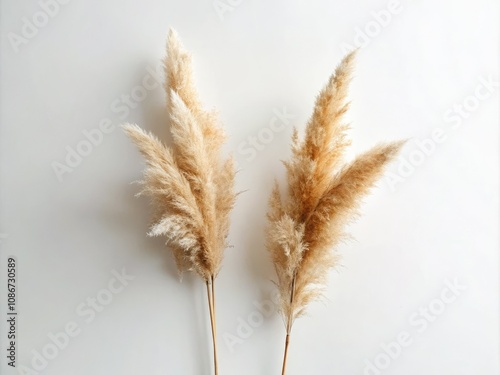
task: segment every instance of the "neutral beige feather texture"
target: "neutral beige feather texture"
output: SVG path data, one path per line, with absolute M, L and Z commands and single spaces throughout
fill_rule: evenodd
M 366 195 L 382 173 L 385 165 L 395 157 L 404 142 L 396 142 L 377 146 L 355 158 L 352 162 L 343 165 L 343 155 L 350 142 L 346 134 L 348 127 L 343 118 L 348 109 L 347 92 L 353 68 L 355 51 L 344 58 L 317 98 L 313 113 L 307 125 L 303 141 L 299 139 L 298 132 L 294 130 L 291 161 L 285 162 L 288 189 L 285 194 L 281 194 L 279 185 L 276 181 L 269 201 L 268 222 L 266 237 L 266 245 L 274 264 L 278 279 L 277 283 L 281 298 L 281 311 L 285 322 L 287 334 L 283 375 L 285 371 L 289 337 L 294 320 L 303 314 L 308 304 L 320 296 L 325 287 L 329 270 L 338 264 L 338 256 L 333 248 L 345 237 L 344 227 L 355 214 L 361 198 Z
M 149 236 L 165 236 L 176 260 L 179 271 L 190 270 L 196 271 L 204 280 L 209 281 L 218 274 L 221 264 L 224 250 L 228 245 L 226 240 L 229 228 L 229 215 L 235 201 L 234 184 L 235 169 L 232 157 L 222 160 L 221 148 L 225 139 L 224 133 L 214 112 L 205 110 L 200 102 L 194 83 L 190 55 L 184 50 L 175 31 L 171 30 L 168 37 L 165 65 L 167 104 L 171 122 L 170 130 L 173 138 L 173 147 L 168 147 L 156 137 L 137 126 L 128 124 L 124 126 L 125 131 L 137 146 L 147 162 L 141 194 L 151 197 L 154 213 Z
M 234 184 L 235 168 L 232 157 L 224 159 L 221 154 L 221 148 L 225 140 L 225 135 L 214 111 L 205 110 L 201 103 L 194 83 L 191 58 L 180 42 L 176 32 L 171 29 L 168 38 L 165 66 L 167 106 L 170 116 L 170 129 L 174 145 L 170 148 L 152 134 L 135 125 L 124 125 L 125 132 L 137 146 L 147 163 L 141 193 L 150 197 L 154 211 L 149 235 L 166 237 L 168 246 L 172 250 L 180 274 L 185 270 L 195 271 L 206 283 L 213 337 L 215 374 L 218 373 L 216 346 L 215 313 L 215 294 L 214 281 L 220 269 L 224 250 L 228 246 L 229 216 L 235 202 Z

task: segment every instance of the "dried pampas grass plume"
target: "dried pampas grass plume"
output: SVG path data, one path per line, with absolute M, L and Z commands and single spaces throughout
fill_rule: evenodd
M 266 245 L 274 264 L 277 275 L 277 284 L 281 298 L 281 311 L 286 325 L 286 338 L 282 374 L 285 374 L 290 334 L 295 319 L 303 315 L 308 304 L 320 296 L 325 287 L 329 270 L 338 264 L 338 257 L 332 249 L 344 236 L 344 226 L 355 214 L 361 198 L 366 195 L 382 173 L 385 165 L 393 159 L 404 142 L 396 142 L 377 146 L 362 154 L 346 165 L 342 165 L 342 157 L 350 142 L 346 135 L 348 127 L 343 120 L 349 104 L 346 99 L 355 55 L 354 51 L 344 58 L 316 99 L 314 110 L 306 128 L 304 139 L 300 141 L 296 129 L 293 135 L 292 155 L 291 160 L 285 163 L 288 186 L 285 198 L 281 196 L 279 186 L 276 181 L 269 201 L 268 222 L 266 237 Z
M 218 374 L 215 321 L 215 294 L 214 281 L 220 269 L 224 250 L 228 245 L 229 216 L 235 202 L 234 184 L 235 168 L 232 158 L 222 159 L 221 148 L 225 139 L 224 133 L 214 112 L 205 110 L 200 101 L 194 83 L 190 55 L 184 50 L 175 31 L 171 29 L 168 36 L 167 53 L 165 63 L 167 106 L 170 115 L 173 146 L 168 147 L 156 137 L 137 126 L 128 124 L 123 129 L 136 145 L 145 159 L 147 164 L 140 194 L 150 196 L 154 211 L 149 236 L 166 236 L 168 245 L 172 251 L 180 273 L 186 270 L 195 272 L 206 282 L 213 337 L 215 374 Z

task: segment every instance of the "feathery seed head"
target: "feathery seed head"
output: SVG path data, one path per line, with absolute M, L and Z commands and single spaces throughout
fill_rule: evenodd
M 235 169 L 232 158 L 222 159 L 221 150 L 224 139 L 224 134 L 213 111 L 206 111 L 200 102 L 194 81 L 190 56 L 181 43 L 175 30 L 170 29 L 167 42 L 167 56 L 165 60 L 165 90 L 168 97 L 167 104 L 170 115 L 173 144 L 172 148 L 166 146 L 158 138 L 135 125 L 126 124 L 123 128 L 126 134 L 130 137 L 146 160 L 147 167 L 144 173 L 142 194 L 149 196 L 154 208 L 154 216 L 149 235 L 154 236 L 165 236 L 175 258 L 179 271 L 190 270 L 197 272 L 204 280 L 209 281 L 218 274 L 221 264 L 224 250 L 227 246 L 227 237 L 229 229 L 229 215 L 235 201 L 234 184 Z
M 352 73 L 356 50 L 344 58 L 317 97 L 313 112 L 306 127 L 304 138 L 301 142 L 295 129 L 292 139 L 292 156 L 290 161 L 285 162 L 288 188 L 285 197 L 281 196 L 277 181 L 269 199 L 268 222 L 266 233 L 266 245 L 276 270 L 278 279 L 277 283 L 281 296 L 281 309 L 287 325 L 287 329 L 291 329 L 294 319 L 303 314 L 308 303 L 319 297 L 326 284 L 328 271 L 338 263 L 338 256 L 332 248 L 345 237 L 344 228 L 346 224 L 354 215 L 362 197 L 366 195 L 381 175 L 385 165 L 395 157 L 404 142 L 396 142 L 377 146 L 359 156 L 353 161 L 347 164 L 342 164 L 344 153 L 351 142 L 346 135 L 348 127 L 343 118 L 348 109 L 347 92 Z

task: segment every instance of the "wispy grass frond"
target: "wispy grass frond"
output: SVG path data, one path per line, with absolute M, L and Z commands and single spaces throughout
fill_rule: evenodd
M 229 216 L 235 202 L 234 183 L 235 169 L 232 157 L 223 158 L 221 151 L 225 138 L 224 132 L 214 111 L 204 109 L 194 83 L 191 58 L 182 45 L 175 31 L 170 29 L 167 44 L 167 56 L 165 60 L 165 88 L 173 141 L 172 148 L 168 147 L 151 133 L 146 132 L 136 125 L 125 124 L 124 130 L 136 145 L 146 161 L 147 167 L 144 173 L 143 187 L 141 193 L 150 197 L 154 208 L 154 213 L 149 235 L 166 237 L 168 246 L 172 250 L 179 271 L 191 270 L 201 276 L 207 285 L 207 289 L 214 344 L 214 366 L 217 375 L 217 364 L 215 340 L 215 296 L 214 281 L 220 270 L 224 249 L 228 246 Z
M 334 247 L 345 237 L 344 228 L 355 214 L 361 200 L 380 177 L 386 164 L 392 160 L 401 148 L 404 142 L 397 142 L 376 146 L 345 165 L 343 160 L 344 154 L 351 142 L 346 133 L 349 127 L 344 118 L 349 106 L 347 99 L 348 88 L 352 75 L 355 52 L 347 55 L 342 61 L 319 94 L 302 140 L 295 129 L 292 139 L 292 155 L 290 160 L 284 163 L 287 171 L 287 187 L 285 195 L 281 196 L 278 182 L 274 186 L 269 202 L 266 244 L 277 273 L 277 283 L 281 297 L 281 311 L 285 320 L 287 335 L 283 373 L 285 373 L 289 337 L 294 320 L 304 313 L 309 303 L 320 296 L 326 285 L 329 270 L 337 265 L 339 258 Z

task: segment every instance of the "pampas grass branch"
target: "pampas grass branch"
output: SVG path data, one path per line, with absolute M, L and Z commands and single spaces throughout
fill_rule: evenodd
M 136 125 L 128 124 L 123 126 L 125 132 L 134 142 L 145 159 L 147 164 L 140 194 L 150 197 L 154 211 L 149 236 L 166 236 L 168 246 L 172 250 L 179 273 L 186 271 L 194 271 L 203 279 L 206 285 L 213 343 L 214 361 L 214 370 L 216 375 L 218 371 L 215 308 L 215 280 L 221 267 L 224 249 L 228 247 L 229 215 L 235 201 L 234 184 L 235 167 L 232 157 L 223 158 L 220 150 L 226 138 L 214 111 L 205 110 L 201 103 L 194 83 L 191 58 L 180 42 L 176 32 L 171 29 L 168 36 L 165 64 L 167 106 L 170 116 L 170 129 L 173 140 L 173 147 L 168 147 L 154 135 L 145 131 Z
M 356 213 L 361 200 L 380 177 L 386 164 L 394 158 L 404 142 L 396 142 L 378 145 L 346 164 L 342 159 L 351 142 L 346 133 L 349 127 L 343 120 L 349 107 L 347 92 L 353 69 L 356 50 L 344 58 L 317 97 L 312 115 L 306 127 L 305 134 L 301 141 L 296 129 L 292 137 L 292 155 L 289 161 L 284 162 L 287 174 L 287 189 L 283 195 L 280 191 L 280 185 L 276 182 L 269 200 L 268 221 L 266 237 L 266 245 L 277 273 L 277 284 L 281 298 L 281 311 L 285 324 L 286 334 L 282 373 L 285 374 L 291 333 L 295 319 L 303 315 L 309 303 L 321 296 L 325 288 L 329 270 L 338 264 L 340 258 L 333 249 L 345 237 L 344 228 Z

